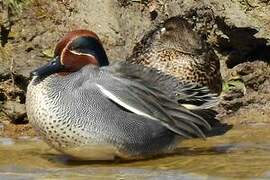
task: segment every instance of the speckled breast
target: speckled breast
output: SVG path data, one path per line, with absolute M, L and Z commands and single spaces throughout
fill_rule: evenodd
M 59 103 L 62 101 L 59 99 L 63 98 L 64 94 L 61 94 L 64 92 L 61 86 L 56 87 L 55 82 L 51 84 L 53 78 L 50 77 L 40 82 L 33 80 L 30 83 L 27 90 L 26 101 L 26 108 L 29 120 L 29 121 L 45 141 L 51 146 L 59 151 L 76 158 L 82 159 L 93 160 L 110 160 L 115 158 L 115 156 L 119 154 L 118 148 L 113 145 L 106 142 L 101 138 L 93 133 L 81 122 L 76 121 L 76 114 L 67 112 L 62 112 L 63 108 L 58 108 L 65 105 Z M 53 84 L 54 88 L 51 87 Z

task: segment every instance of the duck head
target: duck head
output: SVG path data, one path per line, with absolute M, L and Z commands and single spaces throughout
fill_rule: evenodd
M 61 72 L 68 73 L 77 71 L 87 64 L 93 64 L 99 66 L 105 66 L 110 65 L 105 51 L 99 38 L 94 32 L 86 30 L 75 30 L 77 31 L 72 31 L 66 34 L 58 43 L 55 49 L 53 59 L 47 64 L 31 72 L 31 76 L 37 76 L 41 78 L 44 78 L 52 74 Z
M 166 20 L 153 38 L 153 42 L 157 44 L 155 45 L 162 48 L 172 48 L 186 52 L 194 53 L 196 51 L 202 48 L 202 40 L 200 35 L 196 33 L 193 29 L 193 26 L 185 19 L 181 17 L 173 17 L 167 20 Z

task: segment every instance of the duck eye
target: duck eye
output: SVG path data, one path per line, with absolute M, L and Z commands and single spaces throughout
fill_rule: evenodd
M 172 31 L 174 29 L 171 27 L 166 27 L 166 31 Z
M 56 61 L 52 61 L 51 64 L 51 65 L 55 65 L 56 63 Z

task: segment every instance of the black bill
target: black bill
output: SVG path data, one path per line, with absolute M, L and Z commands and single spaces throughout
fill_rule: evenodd
M 56 57 L 52 59 L 53 60 L 43 66 L 31 72 L 30 75 L 31 77 L 36 76 L 40 77 L 41 78 L 45 78 L 50 75 L 55 73 L 60 72 L 64 69 L 64 65 L 61 64 L 59 56 Z

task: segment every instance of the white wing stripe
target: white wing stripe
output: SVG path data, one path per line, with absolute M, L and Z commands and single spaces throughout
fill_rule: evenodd
M 104 88 L 104 87 L 99 84 L 96 84 L 96 85 L 101 91 L 104 95 L 116 103 L 127 109 L 132 112 L 138 115 L 139 115 L 149 118 L 153 120 L 158 120 L 158 119 L 135 108 L 131 106 L 124 102 L 109 91 Z

